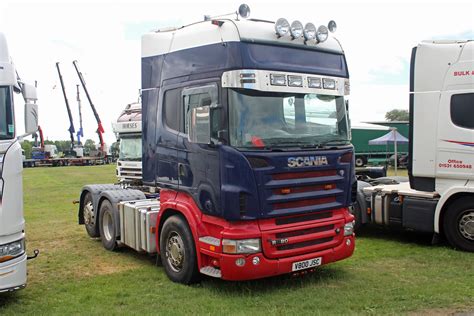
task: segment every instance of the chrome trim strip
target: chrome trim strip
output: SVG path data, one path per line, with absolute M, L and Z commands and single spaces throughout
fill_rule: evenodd
M 222 87 L 233 88 L 238 88 L 249 89 L 268 92 L 308 93 L 311 93 L 327 95 L 342 96 L 349 94 L 349 79 L 345 78 L 307 74 L 288 72 L 262 70 L 248 69 L 225 71 L 222 76 Z M 320 78 L 322 83 L 323 79 L 331 79 L 335 81 L 336 85 L 336 89 L 312 88 L 308 87 L 308 78 Z M 286 85 L 271 85 L 271 74 L 285 75 L 287 79 L 286 81 Z M 288 86 L 288 76 L 301 76 L 303 81 L 303 86 Z

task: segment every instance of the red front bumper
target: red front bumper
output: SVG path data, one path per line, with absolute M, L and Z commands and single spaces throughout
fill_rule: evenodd
M 355 238 L 352 236 L 344 237 L 343 242 L 336 247 L 317 252 L 314 252 L 303 255 L 277 259 L 268 259 L 261 253 L 246 255 L 237 255 L 219 254 L 222 279 L 235 281 L 250 280 L 291 273 L 292 271 L 292 264 L 295 262 L 321 257 L 323 265 L 350 257 L 353 253 L 355 245 Z M 245 264 L 241 267 L 236 265 L 237 258 L 245 258 Z M 259 258 L 259 263 L 255 265 L 253 261 L 254 256 Z M 349 239 L 350 245 L 347 245 Z

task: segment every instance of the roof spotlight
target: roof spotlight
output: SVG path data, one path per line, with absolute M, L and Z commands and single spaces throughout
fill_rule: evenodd
M 335 21 L 333 20 L 332 20 L 328 23 L 328 27 L 327 27 L 331 33 L 332 33 L 336 32 L 337 28 L 337 25 Z
M 250 7 L 246 4 L 241 4 L 238 9 L 238 14 L 241 18 L 245 19 L 249 18 L 250 14 Z
M 303 34 L 303 26 L 301 22 L 297 20 L 296 20 L 291 24 L 290 31 L 291 35 L 293 39 L 300 38 Z
M 316 38 L 318 42 L 323 42 L 327 40 L 328 36 L 328 29 L 326 26 L 322 25 L 317 29 L 316 36 Z
M 304 28 L 303 33 L 303 35 L 305 39 L 305 41 L 314 40 L 316 37 L 316 28 L 314 24 L 312 23 L 307 23 Z
M 285 36 L 290 30 L 290 25 L 288 21 L 284 18 L 280 18 L 276 21 L 275 26 L 275 30 L 276 34 L 280 37 Z

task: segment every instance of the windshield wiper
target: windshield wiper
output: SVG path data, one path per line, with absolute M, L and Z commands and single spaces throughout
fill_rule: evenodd
M 336 145 L 347 145 L 349 142 L 349 140 L 345 139 L 336 139 L 332 140 L 329 140 L 321 142 L 318 144 L 322 147 L 327 146 L 331 144 Z

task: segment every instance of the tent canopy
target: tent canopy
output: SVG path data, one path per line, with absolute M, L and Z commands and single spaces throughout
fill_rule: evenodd
M 409 142 L 407 138 L 402 135 L 395 130 L 393 130 L 388 133 L 378 138 L 369 141 L 369 145 L 379 145 L 394 144 L 395 142 L 398 144 L 406 144 Z

